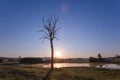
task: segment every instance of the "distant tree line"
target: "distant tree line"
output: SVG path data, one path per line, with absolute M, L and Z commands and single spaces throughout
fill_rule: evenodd
M 103 58 L 99 59 L 94 57 L 90 57 L 89 60 L 91 62 L 105 62 L 107 61 Z
M 21 58 L 19 61 L 19 63 L 28 63 L 33 64 L 40 63 L 44 63 L 45 61 L 44 62 L 42 58 Z
M 0 63 L 4 62 L 2 61 L 4 60 L 0 58 Z
M 99 52 L 97 58 L 93 57 L 90 57 L 89 60 L 91 62 L 105 62 L 107 61 L 103 58 L 102 57 L 100 53 Z

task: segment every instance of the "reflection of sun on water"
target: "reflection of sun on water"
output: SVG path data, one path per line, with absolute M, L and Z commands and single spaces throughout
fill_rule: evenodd
M 56 68 L 60 68 L 62 66 L 58 63 L 57 63 L 54 65 Z

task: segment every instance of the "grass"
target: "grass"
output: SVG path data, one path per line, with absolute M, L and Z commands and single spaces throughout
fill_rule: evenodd
M 54 69 L 48 77 L 49 78 L 45 80 L 120 80 L 120 70 L 114 70 L 106 69 L 94 68 L 78 67 L 76 68 L 66 68 Z M 16 66 L 4 65 L 0 65 L 0 80 L 42 80 L 45 75 L 46 75 L 48 70 L 49 70 L 48 68 L 36 67 L 28 67 Z

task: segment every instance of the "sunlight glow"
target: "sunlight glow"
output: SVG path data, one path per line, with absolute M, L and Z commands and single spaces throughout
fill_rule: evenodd
M 55 53 L 55 57 L 59 57 L 57 58 L 61 57 L 61 52 L 60 51 L 56 51 Z

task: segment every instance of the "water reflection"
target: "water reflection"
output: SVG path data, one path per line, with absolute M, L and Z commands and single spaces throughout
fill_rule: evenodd
M 69 67 L 92 67 L 101 68 L 114 69 L 120 69 L 120 64 L 112 64 L 98 63 L 54 63 L 54 67 L 56 68 Z M 50 64 L 20 64 L 17 66 L 30 67 L 50 67 Z
M 55 66 L 57 67 L 55 68 L 60 68 L 62 66 L 58 63 L 57 62 Z
M 90 67 L 94 67 L 103 68 L 103 66 L 106 64 L 102 63 L 89 63 Z
M 111 64 L 99 63 L 90 63 L 90 67 L 92 67 L 102 68 L 115 69 L 120 69 L 120 64 Z
M 89 67 L 89 64 L 87 63 L 54 63 L 54 67 L 56 68 L 69 67 Z M 50 64 L 46 65 L 43 65 L 43 67 L 50 67 Z
M 98 63 L 54 63 L 54 67 L 56 68 L 69 67 L 93 67 L 102 68 L 115 69 L 120 69 L 120 64 L 112 64 Z M 43 65 L 43 67 L 50 67 L 50 64 L 46 64 L 48 65 Z

